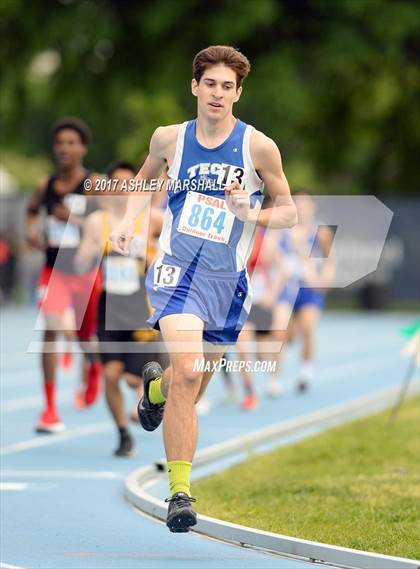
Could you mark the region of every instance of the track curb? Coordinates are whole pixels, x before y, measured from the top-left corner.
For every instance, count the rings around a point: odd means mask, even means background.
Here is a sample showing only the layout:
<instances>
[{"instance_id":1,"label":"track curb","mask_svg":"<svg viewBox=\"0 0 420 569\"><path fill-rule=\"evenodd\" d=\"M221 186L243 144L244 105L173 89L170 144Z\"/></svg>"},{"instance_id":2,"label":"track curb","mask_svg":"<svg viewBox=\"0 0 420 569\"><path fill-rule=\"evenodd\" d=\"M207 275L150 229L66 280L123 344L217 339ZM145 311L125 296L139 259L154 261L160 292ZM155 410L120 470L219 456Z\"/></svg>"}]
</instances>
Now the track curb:
<instances>
[{"instance_id":1,"label":"track curb","mask_svg":"<svg viewBox=\"0 0 420 569\"><path fill-rule=\"evenodd\" d=\"M420 569L420 561L368 552L315 542L264 531L223 521L210 517L199 515L194 531L209 537L240 546L256 548L286 557L290 556L307 561L353 569ZM240 457L267 444L310 428L322 429L372 414L388 407L393 403L399 390L397 386L345 403L326 408L299 418L289 420L248 435L237 437L228 441L211 446L198 452L194 460L194 470L233 456ZM146 490L165 477L165 460L136 470L127 477L125 483L125 496L129 503L143 512L160 520L166 520L167 505L162 501L151 494ZM415 383L408 392L413 395L419 392L419 386Z\"/></svg>"}]
</instances>

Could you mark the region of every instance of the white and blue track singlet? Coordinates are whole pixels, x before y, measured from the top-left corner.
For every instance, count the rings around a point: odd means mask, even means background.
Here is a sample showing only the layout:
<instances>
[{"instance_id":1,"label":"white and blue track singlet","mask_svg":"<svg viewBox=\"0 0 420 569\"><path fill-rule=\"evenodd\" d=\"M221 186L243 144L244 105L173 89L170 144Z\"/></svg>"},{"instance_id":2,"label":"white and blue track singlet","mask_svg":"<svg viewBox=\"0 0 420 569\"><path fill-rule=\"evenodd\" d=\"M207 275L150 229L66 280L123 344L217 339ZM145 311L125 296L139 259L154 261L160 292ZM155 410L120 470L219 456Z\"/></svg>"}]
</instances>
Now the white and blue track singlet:
<instances>
[{"instance_id":1,"label":"white and blue track singlet","mask_svg":"<svg viewBox=\"0 0 420 569\"><path fill-rule=\"evenodd\" d=\"M321 248L318 237L318 225L313 224L303 242L303 246L304 250L299 252L293 239L293 229L287 229L283 231L279 240L278 245L283 257L288 277L286 285L280 293L278 297L278 302L285 302L293 307L295 313L305 305L316 306L321 309L325 301L325 293L317 289L310 288L305 278L305 263L309 262L314 264L315 269L318 274L321 272L323 259ZM304 257L302 260L302 253Z\"/></svg>"},{"instance_id":2,"label":"white and blue track singlet","mask_svg":"<svg viewBox=\"0 0 420 569\"><path fill-rule=\"evenodd\" d=\"M300 286L305 286L304 273L304 266L305 262L310 262L315 266L316 272L320 273L322 265L322 253L318 238L318 224L313 224L304 240L303 246L304 250L299 252L293 238L293 232L294 228L283 230L278 241L278 246L282 254L288 275L289 281L294 281L298 282ZM304 258L301 257L304 253Z\"/></svg>"},{"instance_id":3,"label":"white and blue track singlet","mask_svg":"<svg viewBox=\"0 0 420 569\"><path fill-rule=\"evenodd\" d=\"M174 159L168 171L169 178L168 201L164 223L159 243L162 250L165 254L164 263L174 262L182 266L188 266L195 258L197 270L228 274L236 274L245 269L248 258L252 249L255 232L255 223L240 221L226 206L224 188L237 179L250 198L251 207L261 208L263 183L256 172L250 156L250 136L253 128L238 119L231 133L225 141L217 147L210 149L201 145L196 138L196 119L180 124Z\"/></svg>"}]
</instances>

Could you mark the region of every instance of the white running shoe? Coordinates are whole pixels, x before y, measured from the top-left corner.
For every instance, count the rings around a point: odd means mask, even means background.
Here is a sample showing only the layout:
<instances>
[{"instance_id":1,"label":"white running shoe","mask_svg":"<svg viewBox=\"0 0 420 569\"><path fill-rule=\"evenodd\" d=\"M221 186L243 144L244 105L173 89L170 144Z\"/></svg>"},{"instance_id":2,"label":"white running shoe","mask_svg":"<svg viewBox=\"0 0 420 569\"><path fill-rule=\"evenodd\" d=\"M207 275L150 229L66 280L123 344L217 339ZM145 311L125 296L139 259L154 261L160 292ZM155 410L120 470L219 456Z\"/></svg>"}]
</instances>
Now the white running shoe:
<instances>
[{"instance_id":1,"label":"white running shoe","mask_svg":"<svg viewBox=\"0 0 420 569\"><path fill-rule=\"evenodd\" d=\"M204 416L210 413L211 406L210 402L207 398L203 397L196 403L196 410L198 415L200 416Z\"/></svg>"},{"instance_id":2,"label":"white running shoe","mask_svg":"<svg viewBox=\"0 0 420 569\"><path fill-rule=\"evenodd\" d=\"M277 380L271 379L266 383L265 387L265 391L267 396L271 398L277 398L284 394L284 389L283 385Z\"/></svg>"},{"instance_id":3,"label":"white running shoe","mask_svg":"<svg viewBox=\"0 0 420 569\"><path fill-rule=\"evenodd\" d=\"M219 404L223 406L231 405L235 405L239 400L237 395L235 391L231 390L225 390L222 396L220 397Z\"/></svg>"}]
</instances>

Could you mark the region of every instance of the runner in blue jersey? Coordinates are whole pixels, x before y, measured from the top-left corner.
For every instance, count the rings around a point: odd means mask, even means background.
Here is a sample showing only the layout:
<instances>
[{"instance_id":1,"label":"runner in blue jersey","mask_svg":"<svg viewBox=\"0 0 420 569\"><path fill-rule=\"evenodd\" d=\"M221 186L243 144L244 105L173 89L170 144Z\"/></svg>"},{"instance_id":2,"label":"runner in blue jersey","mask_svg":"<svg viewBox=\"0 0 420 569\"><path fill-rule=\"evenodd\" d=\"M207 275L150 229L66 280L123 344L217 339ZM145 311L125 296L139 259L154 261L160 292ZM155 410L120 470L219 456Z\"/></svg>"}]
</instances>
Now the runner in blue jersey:
<instances>
[{"instance_id":1,"label":"runner in blue jersey","mask_svg":"<svg viewBox=\"0 0 420 569\"><path fill-rule=\"evenodd\" d=\"M294 194L298 215L298 224L291 229L279 233L277 237L277 245L282 256L286 283L278 298L274 313L274 333L278 341L283 342L283 347L278 356L278 368L284 356L286 342L296 339L302 339L301 365L298 373L297 390L304 393L312 383L314 372L315 343L317 324L325 302L325 292L332 285L335 269L334 259L330 251L333 235L329 227L318 222L315 217L315 204L311 196L305 191L299 191ZM278 376L272 375L266 385L267 395L275 397L283 390Z\"/></svg>"},{"instance_id":2,"label":"runner in blue jersey","mask_svg":"<svg viewBox=\"0 0 420 569\"><path fill-rule=\"evenodd\" d=\"M211 46L198 53L193 62L192 94L197 98L197 118L182 124L158 128L152 136L149 155L136 178L139 183L146 180L152 189L154 181L165 167L169 178L169 198L160 243L161 253L148 272L147 286L154 312L149 324L160 329L170 353L171 366L164 371L153 361L143 371L145 393L139 404L139 420L146 430L155 430L163 419L163 433L168 466L170 493L167 524L172 532L187 532L196 522L196 515L191 505L190 472L197 441L197 423L195 404L204 392L212 374L213 364L218 362L229 345L235 342L251 306L251 295L246 269L247 260L252 247L256 224L280 228L293 226L296 221L296 213L276 143L232 115L232 107L241 97L242 83L251 68L248 59L236 49L226 46ZM124 219L111 236L115 251L127 255L142 198L131 193ZM273 208L261 210L263 184L273 200Z\"/></svg>"}]
</instances>

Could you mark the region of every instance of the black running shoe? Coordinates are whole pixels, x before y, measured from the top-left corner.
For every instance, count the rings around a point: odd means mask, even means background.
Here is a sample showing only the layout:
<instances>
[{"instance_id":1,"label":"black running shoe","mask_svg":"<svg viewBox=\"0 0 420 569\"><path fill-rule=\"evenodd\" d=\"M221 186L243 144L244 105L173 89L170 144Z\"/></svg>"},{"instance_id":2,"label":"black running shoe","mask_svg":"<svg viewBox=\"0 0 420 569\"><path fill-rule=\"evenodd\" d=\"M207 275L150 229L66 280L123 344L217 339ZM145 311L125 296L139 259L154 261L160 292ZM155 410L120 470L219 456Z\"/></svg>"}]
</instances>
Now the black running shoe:
<instances>
[{"instance_id":1,"label":"black running shoe","mask_svg":"<svg viewBox=\"0 0 420 569\"><path fill-rule=\"evenodd\" d=\"M164 501L169 502L166 525L172 533L185 533L189 531L192 526L196 525L197 521L197 515L191 505L192 502L196 502L196 499L191 497L184 493L179 492Z\"/></svg>"},{"instance_id":2,"label":"black running shoe","mask_svg":"<svg viewBox=\"0 0 420 569\"><path fill-rule=\"evenodd\" d=\"M135 452L134 444L133 440L129 434L120 437L120 443L118 448L114 452L114 456L123 457L129 457L134 456Z\"/></svg>"},{"instance_id":3,"label":"black running shoe","mask_svg":"<svg viewBox=\"0 0 420 569\"><path fill-rule=\"evenodd\" d=\"M296 388L297 392L302 394L309 390L310 386L310 383L307 381L303 379L302 379L298 381Z\"/></svg>"},{"instance_id":4,"label":"black running shoe","mask_svg":"<svg viewBox=\"0 0 420 569\"><path fill-rule=\"evenodd\" d=\"M150 402L149 397L149 383L154 380L157 379L163 375L163 370L159 363L155 362L148 362L143 368L142 375L144 382L144 394L138 404L138 415L140 423L146 431L154 431L160 424L162 422L164 409L164 403L156 405Z\"/></svg>"}]
</instances>

